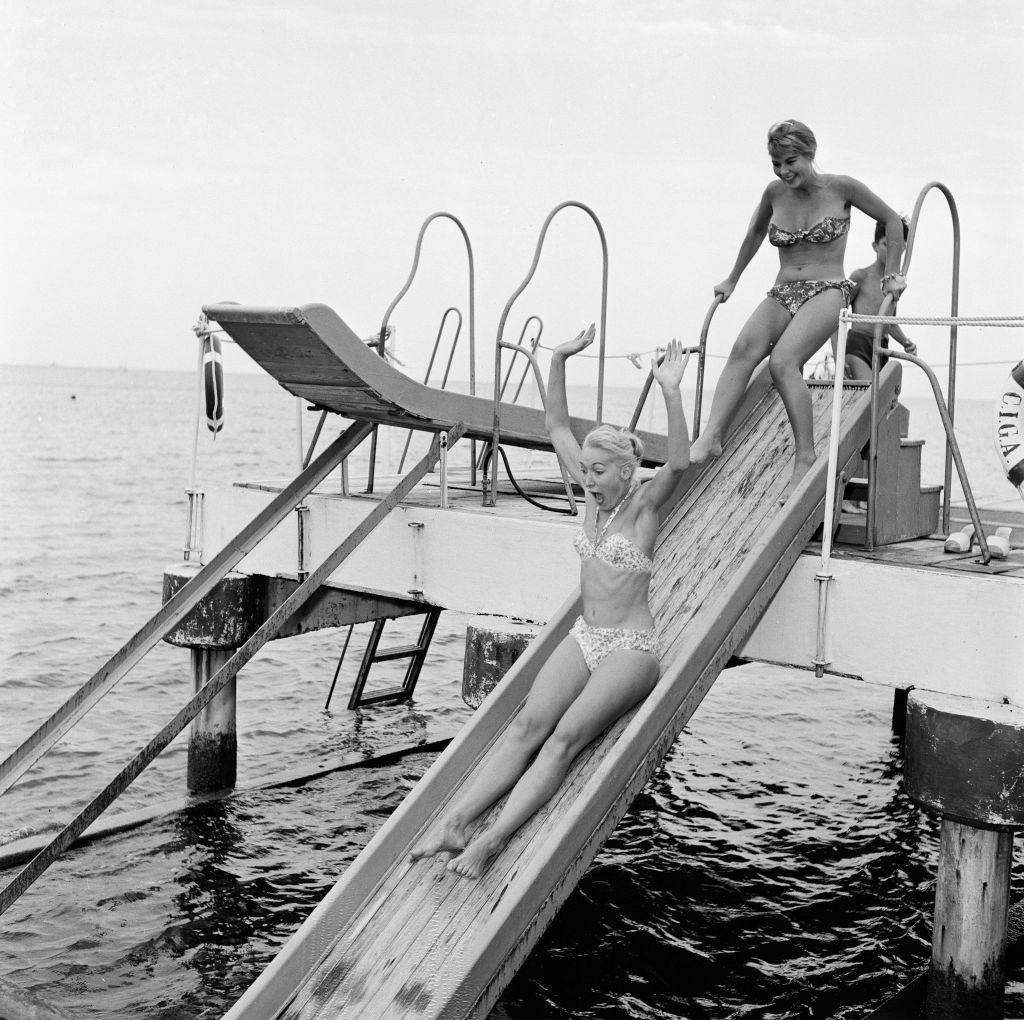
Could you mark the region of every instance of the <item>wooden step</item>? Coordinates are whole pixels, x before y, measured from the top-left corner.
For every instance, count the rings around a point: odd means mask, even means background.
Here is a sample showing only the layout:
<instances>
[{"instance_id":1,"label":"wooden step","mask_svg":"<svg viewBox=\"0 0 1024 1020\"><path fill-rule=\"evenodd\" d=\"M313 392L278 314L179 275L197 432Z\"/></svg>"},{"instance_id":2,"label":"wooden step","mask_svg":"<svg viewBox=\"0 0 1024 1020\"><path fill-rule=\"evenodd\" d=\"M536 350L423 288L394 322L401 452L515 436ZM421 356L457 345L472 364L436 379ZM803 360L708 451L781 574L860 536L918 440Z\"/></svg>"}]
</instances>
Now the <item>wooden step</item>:
<instances>
[{"instance_id":1,"label":"wooden step","mask_svg":"<svg viewBox=\"0 0 1024 1020\"><path fill-rule=\"evenodd\" d=\"M875 545L886 545L930 536L938 529L942 485L928 485L921 487L915 500L903 500L898 506L896 516L876 521L876 532ZM866 540L867 513L844 513L841 517L835 540L837 544L864 545ZM848 500L866 499L866 484L863 496L851 496L849 485L844 498Z\"/></svg>"},{"instance_id":2,"label":"wooden step","mask_svg":"<svg viewBox=\"0 0 1024 1020\"><path fill-rule=\"evenodd\" d=\"M390 661L403 658L407 658L424 651L424 647L416 643L407 645L395 646L390 648L376 651L372 657L374 662Z\"/></svg>"}]
</instances>

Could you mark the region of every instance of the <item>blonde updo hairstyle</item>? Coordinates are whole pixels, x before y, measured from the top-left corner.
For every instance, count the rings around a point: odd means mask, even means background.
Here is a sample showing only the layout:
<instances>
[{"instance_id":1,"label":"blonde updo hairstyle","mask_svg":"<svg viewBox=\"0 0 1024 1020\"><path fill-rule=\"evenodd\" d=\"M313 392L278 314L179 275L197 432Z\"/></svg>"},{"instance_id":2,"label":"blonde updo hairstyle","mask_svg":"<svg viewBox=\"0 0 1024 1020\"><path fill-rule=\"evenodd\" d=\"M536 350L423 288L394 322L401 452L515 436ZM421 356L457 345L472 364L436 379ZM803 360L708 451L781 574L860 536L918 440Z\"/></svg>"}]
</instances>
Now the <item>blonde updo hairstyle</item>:
<instances>
[{"instance_id":1,"label":"blonde updo hairstyle","mask_svg":"<svg viewBox=\"0 0 1024 1020\"><path fill-rule=\"evenodd\" d=\"M813 162L815 158L817 145L816 138L808 126L797 120L789 119L774 123L768 130L767 147L769 154L774 157L778 157L784 152L793 152L805 156Z\"/></svg>"},{"instance_id":2,"label":"blonde updo hairstyle","mask_svg":"<svg viewBox=\"0 0 1024 1020\"><path fill-rule=\"evenodd\" d=\"M639 437L630 431L605 424L597 426L588 433L584 440L583 446L605 451L616 463L630 466L629 478L632 479L643 455L643 444Z\"/></svg>"}]
</instances>

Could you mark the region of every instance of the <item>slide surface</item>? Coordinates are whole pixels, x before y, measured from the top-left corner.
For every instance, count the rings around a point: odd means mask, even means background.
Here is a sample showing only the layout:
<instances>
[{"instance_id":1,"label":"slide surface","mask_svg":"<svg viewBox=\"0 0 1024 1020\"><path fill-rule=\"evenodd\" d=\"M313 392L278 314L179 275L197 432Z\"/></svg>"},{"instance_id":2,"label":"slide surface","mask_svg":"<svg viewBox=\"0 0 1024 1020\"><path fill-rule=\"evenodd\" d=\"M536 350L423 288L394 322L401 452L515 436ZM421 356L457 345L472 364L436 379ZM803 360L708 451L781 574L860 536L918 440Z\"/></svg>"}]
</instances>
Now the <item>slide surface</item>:
<instances>
[{"instance_id":1,"label":"slide surface","mask_svg":"<svg viewBox=\"0 0 1024 1020\"><path fill-rule=\"evenodd\" d=\"M412 380L381 358L328 307L320 304L281 308L218 304L203 307L208 317L217 322L253 359L290 392L314 404L353 419L435 432L465 421L467 438L490 440L495 416L492 397L474 396L433 388ZM551 450L542 410L503 402L500 406L501 444ZM645 463L653 465L665 462L666 437L637 430L645 445ZM581 440L595 423L591 420L572 418L573 433Z\"/></svg>"},{"instance_id":2,"label":"slide surface","mask_svg":"<svg viewBox=\"0 0 1024 1020\"><path fill-rule=\"evenodd\" d=\"M487 762L488 749L520 708L540 664L568 631L579 610L579 592L574 593L261 976L227 1015L228 1020L271 1018L483 1018L700 703L726 662L750 631L822 520L827 465L823 457L785 505L778 502L791 468L792 439L783 408L763 371L755 378L722 457L704 470L687 472L679 502L665 515L656 554L651 600L663 644L663 673L653 693L580 754L557 795L515 835L480 881L464 881L446 870L443 857L408 862L408 850L442 813L449 798ZM859 387L844 389L839 468L852 463L868 440L869 390ZM818 447L826 450L833 388L828 384L811 387ZM894 364L883 369L880 394L884 406L894 397L900 369ZM816 620L807 619L808 656L814 648Z\"/></svg>"}]
</instances>

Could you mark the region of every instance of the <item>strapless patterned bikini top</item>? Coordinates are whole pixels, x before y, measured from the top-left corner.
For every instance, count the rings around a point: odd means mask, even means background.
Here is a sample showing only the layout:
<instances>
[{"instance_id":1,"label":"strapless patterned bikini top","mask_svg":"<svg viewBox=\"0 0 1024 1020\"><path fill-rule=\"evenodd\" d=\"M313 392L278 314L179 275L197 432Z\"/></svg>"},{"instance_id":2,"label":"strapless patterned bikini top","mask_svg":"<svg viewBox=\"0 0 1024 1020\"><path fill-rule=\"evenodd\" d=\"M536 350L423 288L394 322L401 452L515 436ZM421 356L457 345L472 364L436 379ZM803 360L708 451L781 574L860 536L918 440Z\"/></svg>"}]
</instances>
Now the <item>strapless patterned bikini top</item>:
<instances>
[{"instance_id":1,"label":"strapless patterned bikini top","mask_svg":"<svg viewBox=\"0 0 1024 1020\"><path fill-rule=\"evenodd\" d=\"M579 528L574 538L574 547L582 560L596 558L613 567L633 572L645 572L650 573L653 569L653 561L632 541L624 535L617 532L602 538L596 546L583 529Z\"/></svg>"},{"instance_id":2,"label":"strapless patterned bikini top","mask_svg":"<svg viewBox=\"0 0 1024 1020\"><path fill-rule=\"evenodd\" d=\"M825 217L820 221L805 230L800 230L793 232L777 227L774 223L770 223L768 235L770 243L777 247L787 247L799 242L816 243L824 243L837 239L848 232L850 224L850 217Z\"/></svg>"}]
</instances>

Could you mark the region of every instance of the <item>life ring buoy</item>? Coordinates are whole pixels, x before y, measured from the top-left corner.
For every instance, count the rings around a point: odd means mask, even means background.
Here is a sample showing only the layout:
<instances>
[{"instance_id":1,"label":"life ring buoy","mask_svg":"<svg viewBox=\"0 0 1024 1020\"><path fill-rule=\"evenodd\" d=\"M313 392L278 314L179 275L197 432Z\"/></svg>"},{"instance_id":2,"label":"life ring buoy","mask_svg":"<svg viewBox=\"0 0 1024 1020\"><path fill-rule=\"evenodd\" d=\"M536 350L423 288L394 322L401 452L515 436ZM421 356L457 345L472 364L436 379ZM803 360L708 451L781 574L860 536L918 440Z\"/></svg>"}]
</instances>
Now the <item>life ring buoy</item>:
<instances>
[{"instance_id":1,"label":"life ring buoy","mask_svg":"<svg viewBox=\"0 0 1024 1020\"><path fill-rule=\"evenodd\" d=\"M203 339L203 378L205 398L205 411L208 430L216 435L224 427L224 386L221 344L219 338L208 333Z\"/></svg>"},{"instance_id":2,"label":"life ring buoy","mask_svg":"<svg viewBox=\"0 0 1024 1020\"><path fill-rule=\"evenodd\" d=\"M994 437L997 453L1009 480L1024 498L1024 362L1018 362L1008 377L996 408Z\"/></svg>"}]
</instances>

